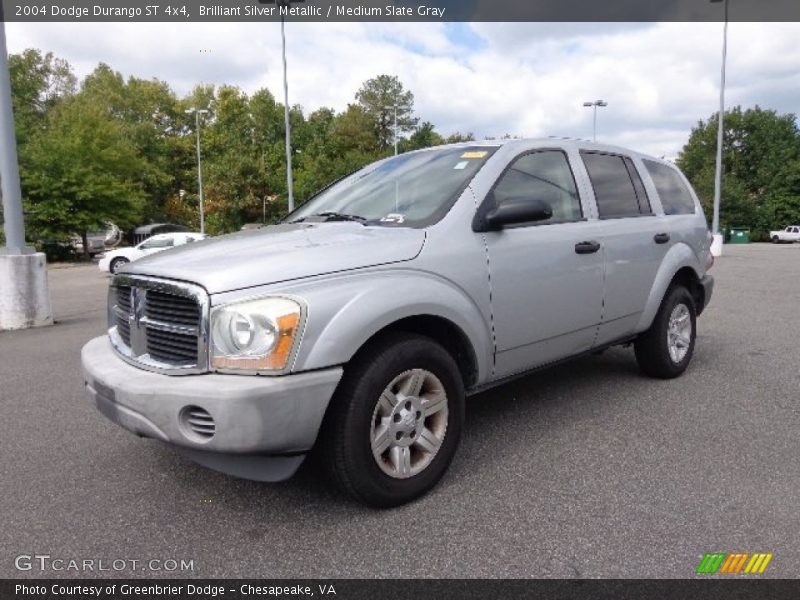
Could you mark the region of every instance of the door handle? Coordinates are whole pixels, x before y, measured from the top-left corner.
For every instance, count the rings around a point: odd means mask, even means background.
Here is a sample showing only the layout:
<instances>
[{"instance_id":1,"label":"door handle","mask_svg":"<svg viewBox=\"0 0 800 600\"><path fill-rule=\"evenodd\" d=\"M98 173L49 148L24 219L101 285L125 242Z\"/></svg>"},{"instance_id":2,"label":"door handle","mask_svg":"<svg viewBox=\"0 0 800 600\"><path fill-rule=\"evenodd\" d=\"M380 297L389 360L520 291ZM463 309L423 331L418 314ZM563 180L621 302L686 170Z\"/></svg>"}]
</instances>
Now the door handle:
<instances>
[{"instance_id":1,"label":"door handle","mask_svg":"<svg viewBox=\"0 0 800 600\"><path fill-rule=\"evenodd\" d=\"M575 244L575 252L578 254L591 254L597 252L601 246L599 242L595 241L586 241Z\"/></svg>"},{"instance_id":2,"label":"door handle","mask_svg":"<svg viewBox=\"0 0 800 600\"><path fill-rule=\"evenodd\" d=\"M656 244L662 244L666 243L670 241L670 234L668 233L659 233L654 236L654 240Z\"/></svg>"}]
</instances>

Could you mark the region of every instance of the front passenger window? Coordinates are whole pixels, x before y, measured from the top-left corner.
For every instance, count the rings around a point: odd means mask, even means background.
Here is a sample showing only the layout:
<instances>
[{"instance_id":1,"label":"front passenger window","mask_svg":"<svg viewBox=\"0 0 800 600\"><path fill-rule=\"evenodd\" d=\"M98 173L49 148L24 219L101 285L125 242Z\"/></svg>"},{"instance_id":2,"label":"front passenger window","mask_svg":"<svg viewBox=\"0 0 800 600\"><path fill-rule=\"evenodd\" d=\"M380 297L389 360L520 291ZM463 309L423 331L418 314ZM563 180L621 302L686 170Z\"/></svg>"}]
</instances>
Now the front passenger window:
<instances>
[{"instance_id":1,"label":"front passenger window","mask_svg":"<svg viewBox=\"0 0 800 600\"><path fill-rule=\"evenodd\" d=\"M531 152L516 159L503 175L494 188L493 194L496 205L499 206L506 202L530 200L540 200L548 203L552 208L553 214L551 218L537 223L549 223L574 221L582 219L582 212L575 182L566 156L563 152L555 150Z\"/></svg>"}]
</instances>

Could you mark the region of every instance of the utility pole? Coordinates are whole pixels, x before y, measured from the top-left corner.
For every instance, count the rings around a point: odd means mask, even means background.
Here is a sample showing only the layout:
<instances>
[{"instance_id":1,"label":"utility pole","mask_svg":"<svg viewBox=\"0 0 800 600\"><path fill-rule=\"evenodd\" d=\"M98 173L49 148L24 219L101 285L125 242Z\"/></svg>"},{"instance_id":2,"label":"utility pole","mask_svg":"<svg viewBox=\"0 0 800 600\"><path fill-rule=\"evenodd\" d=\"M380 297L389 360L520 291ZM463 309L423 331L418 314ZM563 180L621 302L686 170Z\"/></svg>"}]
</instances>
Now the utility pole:
<instances>
[{"instance_id":1,"label":"utility pole","mask_svg":"<svg viewBox=\"0 0 800 600\"><path fill-rule=\"evenodd\" d=\"M281 11L282 60L283 64L284 102L285 130L285 147L287 166L288 213L292 213L294 209L293 184L290 117L288 89L287 61L286 56L285 19L283 11ZM291 0L278 0L278 4L280 8L289 6Z\"/></svg>"},{"instance_id":2,"label":"utility pole","mask_svg":"<svg viewBox=\"0 0 800 600\"><path fill-rule=\"evenodd\" d=\"M257 0L262 4L275 4L280 14L281 22L282 54L284 98L285 136L285 147L287 167L287 181L288 211L291 213L294 209L291 139L290 116L288 89L288 84L285 29L285 16L292 3L302 3L306 0Z\"/></svg>"},{"instance_id":3,"label":"utility pole","mask_svg":"<svg viewBox=\"0 0 800 600\"><path fill-rule=\"evenodd\" d=\"M204 224L205 222L204 215L204 193L202 175L200 136L200 114L206 114L210 112L208 109L202 109L192 108L185 111L188 115L194 113L196 124L196 153L198 169L199 202L200 220L200 233L205 234Z\"/></svg>"},{"instance_id":4,"label":"utility pole","mask_svg":"<svg viewBox=\"0 0 800 600\"><path fill-rule=\"evenodd\" d=\"M398 154L398 132L397 113L398 107L395 103L393 107L394 109L394 126L393 130L394 144L394 155L397 156Z\"/></svg>"},{"instance_id":5,"label":"utility pole","mask_svg":"<svg viewBox=\"0 0 800 600\"><path fill-rule=\"evenodd\" d=\"M722 255L723 236L720 230L720 209L722 189L723 169L724 122L727 44L728 22L728 0L709 0L713 3L724 2L724 19L721 76L720 95L720 105L718 119L717 149L715 171L715 183L711 232L713 237L711 251L714 256Z\"/></svg>"},{"instance_id":6,"label":"utility pole","mask_svg":"<svg viewBox=\"0 0 800 600\"><path fill-rule=\"evenodd\" d=\"M47 268L45 255L26 246L15 129L3 10L0 4L0 193L2 200L4 220L5 246L0 248L0 331L49 325L53 324L47 280Z\"/></svg>"},{"instance_id":7,"label":"utility pole","mask_svg":"<svg viewBox=\"0 0 800 600\"><path fill-rule=\"evenodd\" d=\"M394 113L393 130L394 151L394 155L397 156L398 154L398 104L396 103L390 106L386 106L382 107L382 110L386 110L393 109Z\"/></svg>"}]
</instances>

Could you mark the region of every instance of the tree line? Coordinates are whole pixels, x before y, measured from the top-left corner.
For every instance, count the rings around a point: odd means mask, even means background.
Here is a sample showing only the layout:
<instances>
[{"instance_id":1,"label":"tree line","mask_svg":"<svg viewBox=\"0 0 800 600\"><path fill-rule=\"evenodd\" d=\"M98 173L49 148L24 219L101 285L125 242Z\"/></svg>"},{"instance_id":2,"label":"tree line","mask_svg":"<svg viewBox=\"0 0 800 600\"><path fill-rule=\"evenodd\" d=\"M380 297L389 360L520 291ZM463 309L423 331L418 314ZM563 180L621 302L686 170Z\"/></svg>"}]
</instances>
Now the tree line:
<instances>
[{"instance_id":1,"label":"tree line","mask_svg":"<svg viewBox=\"0 0 800 600\"><path fill-rule=\"evenodd\" d=\"M201 119L202 157L207 232L217 234L238 230L245 222L277 222L287 211L284 108L266 88L248 94L235 86L197 85L190 94L180 98L165 81L124 76L102 63L79 83L69 62L33 48L9 57L27 234L30 242L50 248L111 221L128 231L144 223L166 221L199 229L198 187L195 148L195 116L185 112L193 108L210 109ZM295 197L300 204L332 181L393 152L395 105L400 152L473 139L472 133L443 136L414 113L414 94L395 76L382 74L364 82L344 111L323 107L306 115L300 105L290 107ZM727 113L724 152L725 175L721 222L726 226L749 226L757 239L773 228L800 221L800 137L794 115L737 107ZM716 114L695 126L677 161L700 194L706 213L710 218L716 141Z\"/></svg>"},{"instance_id":2,"label":"tree line","mask_svg":"<svg viewBox=\"0 0 800 600\"><path fill-rule=\"evenodd\" d=\"M199 197L195 143L195 116L185 112L193 108L210 110L200 118L206 229L211 235L234 231L249 222L275 222L287 212L284 106L266 88L248 94L235 86L198 85L182 99L163 81L124 76L102 63L79 83L69 63L50 54L32 48L9 57L27 236L36 245L58 243L101 227L109 220L126 230L145 223L167 221L199 229ZM294 191L299 204L334 180L393 152L396 104L400 152L474 138L471 134L454 133L446 138L414 114L414 96L396 76L380 75L365 82L343 112L324 107L306 115L299 105L290 106Z\"/></svg>"},{"instance_id":3,"label":"tree line","mask_svg":"<svg viewBox=\"0 0 800 600\"><path fill-rule=\"evenodd\" d=\"M720 226L727 233L731 227L745 227L751 230L752 238L758 241L767 241L769 231L800 223L800 134L795 114L783 114L757 107L746 109L738 106L726 112L723 122L724 130L723 157L723 182L720 210ZM692 183L701 200L706 216L711 220L714 189L718 122L718 113L696 125L676 162Z\"/></svg>"}]
</instances>

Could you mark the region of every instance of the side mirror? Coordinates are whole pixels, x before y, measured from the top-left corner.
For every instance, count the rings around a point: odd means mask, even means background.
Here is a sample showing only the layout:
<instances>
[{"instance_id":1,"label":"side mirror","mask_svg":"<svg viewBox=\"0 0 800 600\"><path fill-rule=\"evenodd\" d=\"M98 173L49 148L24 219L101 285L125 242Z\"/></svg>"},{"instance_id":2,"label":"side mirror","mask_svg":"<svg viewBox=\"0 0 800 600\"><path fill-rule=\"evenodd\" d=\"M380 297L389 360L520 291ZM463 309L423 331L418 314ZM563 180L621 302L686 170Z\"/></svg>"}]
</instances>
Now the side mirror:
<instances>
[{"instance_id":1,"label":"side mirror","mask_svg":"<svg viewBox=\"0 0 800 600\"><path fill-rule=\"evenodd\" d=\"M490 210L483 219L484 225L475 231L497 231L508 225L546 220L551 218L553 214L552 206L545 201L539 199L521 198L511 198L497 207Z\"/></svg>"}]
</instances>

